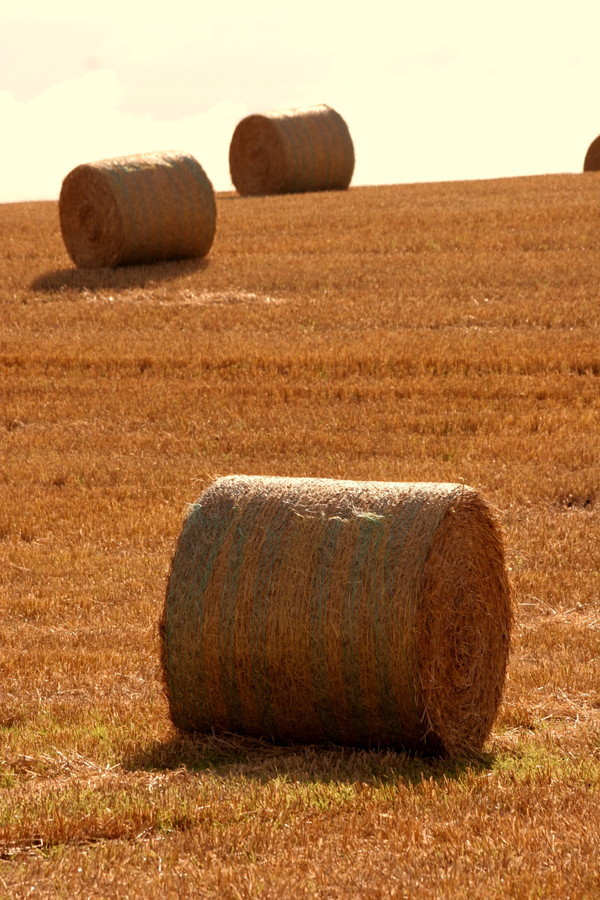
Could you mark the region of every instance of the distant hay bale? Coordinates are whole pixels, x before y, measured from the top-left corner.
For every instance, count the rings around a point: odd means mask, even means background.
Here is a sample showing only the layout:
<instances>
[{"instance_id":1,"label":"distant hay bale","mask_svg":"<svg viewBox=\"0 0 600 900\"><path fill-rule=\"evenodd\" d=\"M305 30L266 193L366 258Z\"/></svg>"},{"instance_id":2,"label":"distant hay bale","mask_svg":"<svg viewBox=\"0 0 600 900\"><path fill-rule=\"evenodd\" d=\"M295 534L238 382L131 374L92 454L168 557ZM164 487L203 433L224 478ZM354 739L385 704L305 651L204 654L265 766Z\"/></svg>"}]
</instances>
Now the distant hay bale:
<instances>
[{"instance_id":1,"label":"distant hay bale","mask_svg":"<svg viewBox=\"0 0 600 900\"><path fill-rule=\"evenodd\" d=\"M596 171L600 170L600 136L598 136L590 145L587 151L584 161L584 171Z\"/></svg>"},{"instance_id":2,"label":"distant hay bale","mask_svg":"<svg viewBox=\"0 0 600 900\"><path fill-rule=\"evenodd\" d=\"M114 267L120 265L204 256L212 245L216 227L216 206L212 185L199 163L189 154L177 151L168 151L108 159L78 166L69 173L63 181L59 202L60 227L65 245L74 263L81 267Z\"/></svg>"},{"instance_id":3,"label":"distant hay bale","mask_svg":"<svg viewBox=\"0 0 600 900\"><path fill-rule=\"evenodd\" d=\"M355 160L352 139L344 119L333 109L325 105L276 111L260 115L251 115L240 121L235 130L230 144L229 159L231 178L238 192L243 195L261 195L330 190L344 190L349 186L353 173Z\"/></svg>"},{"instance_id":4,"label":"distant hay bale","mask_svg":"<svg viewBox=\"0 0 600 900\"><path fill-rule=\"evenodd\" d=\"M174 555L161 622L163 676L173 724L185 732L227 731L300 743L325 741L367 747L385 746L455 754L478 751L490 732L501 698L510 643L512 608L501 539L490 510L472 488L455 484L411 484L231 476L214 481L189 511Z\"/></svg>"}]
</instances>

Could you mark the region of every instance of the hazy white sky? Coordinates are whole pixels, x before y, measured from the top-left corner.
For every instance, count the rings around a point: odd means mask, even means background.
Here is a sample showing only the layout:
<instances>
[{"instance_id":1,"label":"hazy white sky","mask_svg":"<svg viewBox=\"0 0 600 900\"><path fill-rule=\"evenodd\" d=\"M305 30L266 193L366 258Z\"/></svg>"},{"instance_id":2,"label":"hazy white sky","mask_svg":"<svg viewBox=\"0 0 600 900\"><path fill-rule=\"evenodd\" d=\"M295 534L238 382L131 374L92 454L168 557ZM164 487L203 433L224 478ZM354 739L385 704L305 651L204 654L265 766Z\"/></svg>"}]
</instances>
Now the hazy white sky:
<instances>
[{"instance_id":1,"label":"hazy white sky","mask_svg":"<svg viewBox=\"0 0 600 900\"><path fill-rule=\"evenodd\" d=\"M243 116L277 107L326 102L345 117L354 140L357 162L353 184L465 179L580 171L588 145L600 132L600 53L598 49L599 1L483 0L369 0L360 4L311 0L289 5L277 0L223 0L218 4L174 0L158 5L125 0L105 0L100 4L84 4L79 0L24 0L0 11L0 202L58 197L63 177L77 164L110 156L170 148L186 150L196 155L218 190L229 189L228 150L234 127Z\"/></svg>"}]
</instances>

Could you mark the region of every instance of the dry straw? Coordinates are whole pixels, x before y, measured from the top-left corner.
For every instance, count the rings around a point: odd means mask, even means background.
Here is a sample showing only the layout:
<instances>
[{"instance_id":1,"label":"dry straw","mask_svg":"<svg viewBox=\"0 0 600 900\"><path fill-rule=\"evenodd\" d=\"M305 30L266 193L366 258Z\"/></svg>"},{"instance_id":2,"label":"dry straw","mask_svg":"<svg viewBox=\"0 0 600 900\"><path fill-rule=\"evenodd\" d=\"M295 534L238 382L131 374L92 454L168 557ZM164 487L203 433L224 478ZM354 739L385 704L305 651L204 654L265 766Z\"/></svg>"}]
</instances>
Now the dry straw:
<instances>
[{"instance_id":1,"label":"dry straw","mask_svg":"<svg viewBox=\"0 0 600 900\"><path fill-rule=\"evenodd\" d=\"M232 476L214 481L190 510L174 555L161 624L163 673L173 724L187 732L227 731L291 742L331 742L361 746L385 746L457 754L479 751L490 731L502 696L513 615L501 538L488 507L472 488L454 484L413 484Z\"/></svg>"},{"instance_id":2,"label":"dry straw","mask_svg":"<svg viewBox=\"0 0 600 900\"><path fill-rule=\"evenodd\" d=\"M290 109L249 116L240 121L235 130L230 145L229 160L232 182L241 195L260 195L346 189L351 181L355 161L353 144L346 122L336 111L324 104L312 107Z\"/></svg>"},{"instance_id":3,"label":"dry straw","mask_svg":"<svg viewBox=\"0 0 600 900\"><path fill-rule=\"evenodd\" d=\"M584 171L596 171L600 170L600 136L598 136L590 145L587 151L584 161Z\"/></svg>"},{"instance_id":4,"label":"dry straw","mask_svg":"<svg viewBox=\"0 0 600 900\"><path fill-rule=\"evenodd\" d=\"M212 185L198 161L187 153L168 151L109 159L78 166L68 174L63 182L59 202L60 225L63 239L70 256L78 267L114 266L204 256L212 245L216 227L216 206Z\"/></svg>"}]
</instances>

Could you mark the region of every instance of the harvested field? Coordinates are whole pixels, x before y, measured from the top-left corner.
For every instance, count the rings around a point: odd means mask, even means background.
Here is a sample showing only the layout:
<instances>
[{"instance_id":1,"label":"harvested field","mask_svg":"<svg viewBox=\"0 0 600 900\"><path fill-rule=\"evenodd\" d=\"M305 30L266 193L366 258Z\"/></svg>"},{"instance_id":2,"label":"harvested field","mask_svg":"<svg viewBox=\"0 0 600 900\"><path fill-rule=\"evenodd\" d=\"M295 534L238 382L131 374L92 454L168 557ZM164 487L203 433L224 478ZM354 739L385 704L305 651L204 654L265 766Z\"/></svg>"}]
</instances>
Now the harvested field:
<instances>
[{"instance_id":1,"label":"harvested field","mask_svg":"<svg viewBox=\"0 0 600 900\"><path fill-rule=\"evenodd\" d=\"M600 887L596 837L600 830L600 464L600 235L597 228L600 175L584 174L477 182L395 186L263 198L217 197L219 231L207 259L89 271L74 268L61 241L56 202L0 205L0 673L0 896L145 897L593 897ZM187 506L215 476L234 473L386 481L467 483L493 504L503 530L517 613L503 704L481 756L456 762L350 748L278 746L232 736L185 738L174 735L161 685L158 628L169 566Z\"/></svg>"}]
</instances>

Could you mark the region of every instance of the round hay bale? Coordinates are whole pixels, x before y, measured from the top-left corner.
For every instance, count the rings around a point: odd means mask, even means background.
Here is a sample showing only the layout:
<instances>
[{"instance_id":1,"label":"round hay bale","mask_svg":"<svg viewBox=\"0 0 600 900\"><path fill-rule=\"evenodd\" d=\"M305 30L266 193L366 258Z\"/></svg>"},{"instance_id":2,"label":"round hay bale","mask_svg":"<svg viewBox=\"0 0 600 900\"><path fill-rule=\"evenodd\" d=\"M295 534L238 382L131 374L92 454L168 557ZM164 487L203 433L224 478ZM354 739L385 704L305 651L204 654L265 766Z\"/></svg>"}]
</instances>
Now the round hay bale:
<instances>
[{"instance_id":1,"label":"round hay bale","mask_svg":"<svg viewBox=\"0 0 600 900\"><path fill-rule=\"evenodd\" d=\"M81 267L114 267L120 265L204 256L212 245L216 227L216 205L212 185L199 163L189 154L177 151L166 151L103 160L78 166L67 175L63 182L59 200L60 227L67 250L74 263Z\"/></svg>"},{"instance_id":2,"label":"round hay bale","mask_svg":"<svg viewBox=\"0 0 600 900\"><path fill-rule=\"evenodd\" d=\"M600 171L600 136L598 136L590 145L587 151L584 161L584 171Z\"/></svg>"},{"instance_id":3,"label":"round hay bale","mask_svg":"<svg viewBox=\"0 0 600 900\"><path fill-rule=\"evenodd\" d=\"M347 189L352 177L355 161L353 144L346 122L336 111L324 104L312 107L298 108L248 116L239 122L232 137L229 153L229 163L232 182L241 195L261 195Z\"/></svg>"},{"instance_id":4,"label":"round hay bale","mask_svg":"<svg viewBox=\"0 0 600 900\"><path fill-rule=\"evenodd\" d=\"M411 484L231 476L214 481L189 511L173 558L161 623L163 677L173 724L184 732L230 731L287 742L329 742L366 747L385 746L454 755L479 751L490 731L501 699L510 642L512 607L501 538L489 508L472 488L455 484Z\"/></svg>"}]
</instances>

